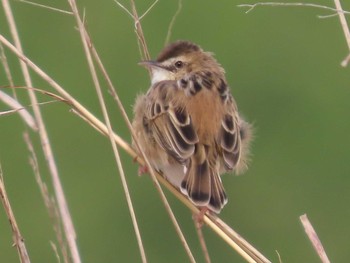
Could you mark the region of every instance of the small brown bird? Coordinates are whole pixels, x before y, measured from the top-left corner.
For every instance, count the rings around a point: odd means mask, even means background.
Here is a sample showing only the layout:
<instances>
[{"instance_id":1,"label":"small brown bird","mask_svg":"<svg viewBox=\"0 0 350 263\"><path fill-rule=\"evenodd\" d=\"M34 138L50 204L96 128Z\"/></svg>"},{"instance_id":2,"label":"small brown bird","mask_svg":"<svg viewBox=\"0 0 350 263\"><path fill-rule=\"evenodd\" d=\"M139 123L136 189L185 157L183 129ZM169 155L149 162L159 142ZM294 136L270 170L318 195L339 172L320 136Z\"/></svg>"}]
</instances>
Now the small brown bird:
<instances>
[{"instance_id":1,"label":"small brown bird","mask_svg":"<svg viewBox=\"0 0 350 263\"><path fill-rule=\"evenodd\" d=\"M133 124L136 134L137 140L154 168L163 174L168 181L181 190L196 206L208 208L218 214L227 202L227 197L220 176L223 172L234 171L238 173L246 169L248 148L251 137L251 126L239 116L236 104L230 92L225 76L225 71L209 52L205 52L197 45L187 41L177 41L164 49L155 61L146 61L139 63L151 70L151 86L147 93L137 97L134 107L134 117Z\"/></svg>"}]
</instances>

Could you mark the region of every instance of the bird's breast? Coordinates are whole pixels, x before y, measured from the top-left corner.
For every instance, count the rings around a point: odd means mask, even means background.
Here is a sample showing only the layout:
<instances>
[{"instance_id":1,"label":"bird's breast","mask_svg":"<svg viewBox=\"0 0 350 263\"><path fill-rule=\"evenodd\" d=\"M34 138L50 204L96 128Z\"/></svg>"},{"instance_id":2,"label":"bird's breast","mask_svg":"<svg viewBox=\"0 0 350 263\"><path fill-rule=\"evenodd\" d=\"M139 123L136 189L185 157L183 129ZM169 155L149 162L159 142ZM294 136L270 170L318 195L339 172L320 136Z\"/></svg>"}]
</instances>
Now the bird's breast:
<instances>
[{"instance_id":1,"label":"bird's breast","mask_svg":"<svg viewBox=\"0 0 350 263\"><path fill-rule=\"evenodd\" d=\"M202 90L195 95L188 98L186 105L187 110L192 119L193 125L195 128L200 142L205 144L211 142L216 138L217 134L220 129L222 116L223 112L223 106L221 101L218 95L214 93L210 90Z\"/></svg>"}]
</instances>

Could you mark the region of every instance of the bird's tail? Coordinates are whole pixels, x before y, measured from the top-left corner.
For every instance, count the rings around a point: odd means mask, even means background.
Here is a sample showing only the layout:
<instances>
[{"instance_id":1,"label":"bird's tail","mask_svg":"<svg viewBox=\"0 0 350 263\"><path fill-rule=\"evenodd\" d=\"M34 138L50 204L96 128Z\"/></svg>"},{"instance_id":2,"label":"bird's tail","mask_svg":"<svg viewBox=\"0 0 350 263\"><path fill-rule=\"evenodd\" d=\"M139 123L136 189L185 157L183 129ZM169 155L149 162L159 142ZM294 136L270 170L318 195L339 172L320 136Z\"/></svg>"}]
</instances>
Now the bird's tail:
<instances>
[{"instance_id":1,"label":"bird's tail","mask_svg":"<svg viewBox=\"0 0 350 263\"><path fill-rule=\"evenodd\" d=\"M196 145L196 149L194 154L191 159L187 170L184 178L181 184L181 191L189 197L189 198L195 205L207 207L216 213L219 213L223 207L227 202L227 197L219 174L215 167L211 167L208 162L207 157L206 151L204 146Z\"/></svg>"}]
</instances>

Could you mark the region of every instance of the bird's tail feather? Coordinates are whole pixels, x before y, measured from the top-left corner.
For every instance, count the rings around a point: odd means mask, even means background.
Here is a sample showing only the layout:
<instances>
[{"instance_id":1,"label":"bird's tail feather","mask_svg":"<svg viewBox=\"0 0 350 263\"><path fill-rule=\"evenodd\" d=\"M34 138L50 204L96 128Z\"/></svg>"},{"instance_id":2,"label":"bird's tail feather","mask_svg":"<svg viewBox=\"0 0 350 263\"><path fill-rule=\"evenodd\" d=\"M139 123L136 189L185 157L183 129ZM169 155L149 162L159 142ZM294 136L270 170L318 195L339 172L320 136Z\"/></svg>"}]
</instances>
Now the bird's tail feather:
<instances>
[{"instance_id":1,"label":"bird's tail feather","mask_svg":"<svg viewBox=\"0 0 350 263\"><path fill-rule=\"evenodd\" d=\"M218 214L227 202L227 197L220 177L218 173L214 168L210 167L207 159L205 154L201 154L201 149L196 149L196 152L189 163L187 171L183 180L181 184L181 191L189 197L189 198L195 205L208 207L208 208Z\"/></svg>"}]
</instances>

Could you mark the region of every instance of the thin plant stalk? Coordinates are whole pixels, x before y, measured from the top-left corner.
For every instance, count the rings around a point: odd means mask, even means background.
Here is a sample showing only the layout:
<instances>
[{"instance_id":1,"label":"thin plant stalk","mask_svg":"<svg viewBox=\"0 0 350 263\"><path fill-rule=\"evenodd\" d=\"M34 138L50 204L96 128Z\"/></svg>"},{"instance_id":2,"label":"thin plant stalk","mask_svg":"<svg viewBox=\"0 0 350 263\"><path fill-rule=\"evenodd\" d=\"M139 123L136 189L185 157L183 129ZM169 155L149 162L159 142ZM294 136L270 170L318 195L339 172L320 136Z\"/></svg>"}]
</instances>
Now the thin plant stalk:
<instances>
[{"instance_id":1,"label":"thin plant stalk","mask_svg":"<svg viewBox=\"0 0 350 263\"><path fill-rule=\"evenodd\" d=\"M63 224L65 234L72 258L74 263L80 263L81 261L76 240L76 233L74 227L63 190L54 156L44 122L34 90L28 89L29 98L33 106L34 116L38 126L40 139L47 164L52 178L53 186ZM10 5L8 0L2 0L2 2L11 33L16 47L20 53L23 53L20 39ZM27 65L23 60L20 60L20 65L25 81L27 87L33 87L32 82Z\"/></svg>"},{"instance_id":2,"label":"thin plant stalk","mask_svg":"<svg viewBox=\"0 0 350 263\"><path fill-rule=\"evenodd\" d=\"M168 44L170 40L172 32L172 30L174 26L176 20L182 9L182 0L178 0L178 5L177 9L170 22L168 27L167 34L165 41L164 46Z\"/></svg>"},{"instance_id":3,"label":"thin plant stalk","mask_svg":"<svg viewBox=\"0 0 350 263\"><path fill-rule=\"evenodd\" d=\"M1 90L0 91L0 101L1 101L6 104L12 109L6 112L9 113L7 114L18 112L20 116L26 124L30 128L35 131L38 131L38 128L35 122L35 120L31 114L25 107L20 104L16 98L13 98ZM5 114L7 113L1 112L0 111L0 115Z\"/></svg>"},{"instance_id":4,"label":"thin plant stalk","mask_svg":"<svg viewBox=\"0 0 350 263\"><path fill-rule=\"evenodd\" d=\"M330 261L320 240L314 228L308 218L306 214L302 215L299 218L303 226L305 231L316 252L320 258L322 262L323 263L330 263Z\"/></svg>"},{"instance_id":5,"label":"thin plant stalk","mask_svg":"<svg viewBox=\"0 0 350 263\"><path fill-rule=\"evenodd\" d=\"M44 203L49 215L50 219L52 220L53 226L63 259L65 263L70 263L68 252L65 240L62 231L62 222L55 199L50 195L47 186L43 181L40 173L39 166L36 154L31 140L28 132L25 132L23 136L28 150L30 155L29 160L31 166L37 183L39 187ZM52 247L57 258L59 258L57 248L51 240L50 242Z\"/></svg>"},{"instance_id":6,"label":"thin plant stalk","mask_svg":"<svg viewBox=\"0 0 350 263\"><path fill-rule=\"evenodd\" d=\"M3 65L6 77L7 77L8 83L12 88L14 85L13 78L10 69L5 52L2 45L0 43L0 58L1 62ZM15 90L14 92L13 90L14 96L16 98Z\"/></svg>"},{"instance_id":7,"label":"thin plant stalk","mask_svg":"<svg viewBox=\"0 0 350 263\"><path fill-rule=\"evenodd\" d=\"M313 3L301 3L303 2L298 3L294 3L276 2L256 2L258 3L250 4L239 4L238 7L248 7L248 10L245 12L248 13L250 12L254 9L259 6L263 6L282 7L309 7L322 9L329 10L334 12L346 14L350 14L350 12L342 10L342 9L337 7L336 9L327 6L315 4ZM334 1L338 1L340 0L336 0Z\"/></svg>"},{"instance_id":8,"label":"thin plant stalk","mask_svg":"<svg viewBox=\"0 0 350 263\"><path fill-rule=\"evenodd\" d=\"M15 217L9 201L9 199L4 184L2 170L0 164L0 197L6 214L9 220L11 227L14 243L14 244L17 249L21 263L30 263L30 259L24 242L24 239L21 234Z\"/></svg>"},{"instance_id":9,"label":"thin plant stalk","mask_svg":"<svg viewBox=\"0 0 350 263\"><path fill-rule=\"evenodd\" d=\"M145 37L143 33L142 26L137 12L136 7L134 0L130 0L132 10L133 18L135 22L135 32L138 38L138 42L141 46L143 51L141 55L142 55L142 59L146 60L150 60L150 56L145 38Z\"/></svg>"},{"instance_id":10,"label":"thin plant stalk","mask_svg":"<svg viewBox=\"0 0 350 263\"><path fill-rule=\"evenodd\" d=\"M343 31L347 44L349 50L350 52L350 34L349 27L346 20L344 11L343 10L341 4L339 0L334 0L335 5L337 10L341 10L342 11L338 11L338 14ZM350 53L343 61L341 64L343 67L347 66L348 63L350 58Z\"/></svg>"},{"instance_id":11,"label":"thin plant stalk","mask_svg":"<svg viewBox=\"0 0 350 263\"><path fill-rule=\"evenodd\" d=\"M110 140L121 179L127 202L132 221L138 244L141 256L142 262L147 263L146 255L143 244L135 213L130 195L124 171L116 144L113 138L113 132L107 109L105 103L102 92L97 75L91 54L89 46L91 45L90 39L78 12L75 0L68 0L70 5L73 13L76 19L81 37L82 42L88 63L89 68L98 97L103 114L105 122L107 126L108 130L108 136Z\"/></svg>"},{"instance_id":12,"label":"thin plant stalk","mask_svg":"<svg viewBox=\"0 0 350 263\"><path fill-rule=\"evenodd\" d=\"M197 215L194 215L194 219L193 219L195 227L200 244L201 248L202 249L205 260L206 263L211 263L211 261L208 250L203 233L202 227L202 223L198 221L195 217Z\"/></svg>"}]
</instances>

